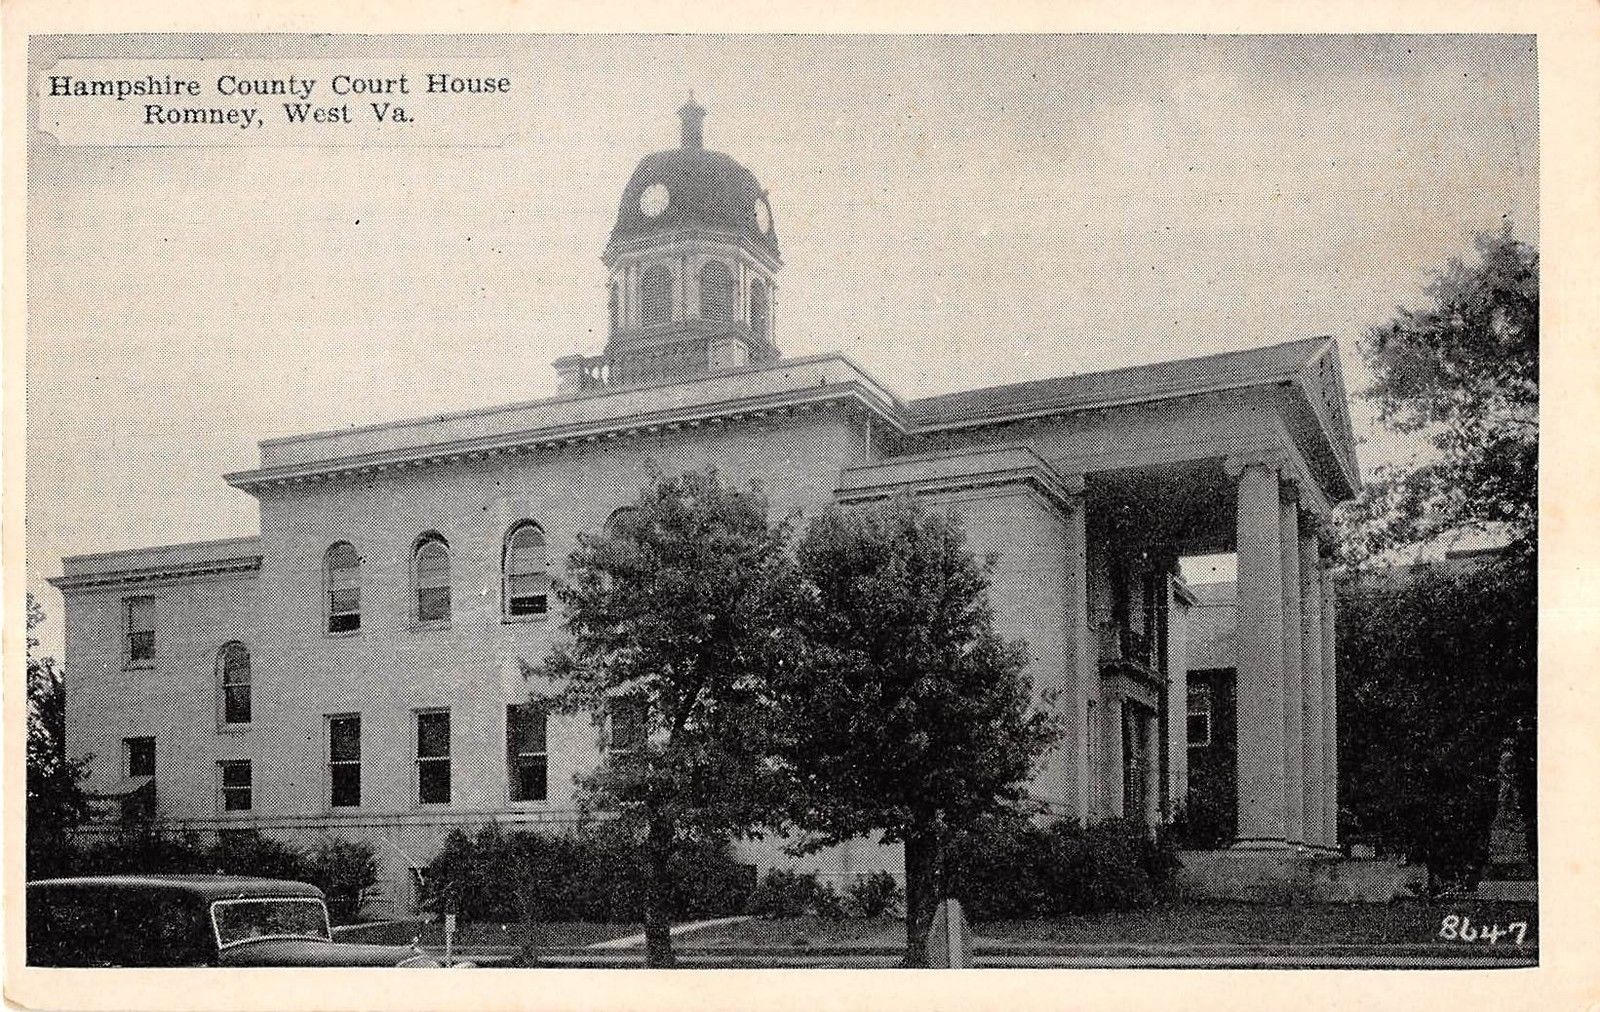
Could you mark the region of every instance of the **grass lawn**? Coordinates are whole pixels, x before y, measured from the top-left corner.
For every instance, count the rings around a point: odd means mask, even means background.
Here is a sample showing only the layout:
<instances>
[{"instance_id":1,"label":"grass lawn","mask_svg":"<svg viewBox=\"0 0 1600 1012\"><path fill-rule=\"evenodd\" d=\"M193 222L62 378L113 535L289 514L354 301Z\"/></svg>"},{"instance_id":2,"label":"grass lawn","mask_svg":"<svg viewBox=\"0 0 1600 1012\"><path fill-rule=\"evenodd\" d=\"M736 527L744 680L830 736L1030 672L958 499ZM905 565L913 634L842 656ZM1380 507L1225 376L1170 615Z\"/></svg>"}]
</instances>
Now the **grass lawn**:
<instances>
[{"instance_id":1,"label":"grass lawn","mask_svg":"<svg viewBox=\"0 0 1600 1012\"><path fill-rule=\"evenodd\" d=\"M685 948L776 947L859 946L865 947L902 946L906 937L903 920L890 917L833 921L815 917L777 919L756 918L729 924L700 929L675 938L675 945Z\"/></svg>"},{"instance_id":2,"label":"grass lawn","mask_svg":"<svg viewBox=\"0 0 1600 1012\"><path fill-rule=\"evenodd\" d=\"M1459 901L1400 901L1390 904L1311 904L1278 906L1217 902L1181 902L1142 910L1090 916L977 923L972 929L976 945L1051 943L1160 945L1164 944L1373 945L1461 944L1438 936L1444 916L1466 917L1473 928L1526 922L1525 943L1537 943L1537 905L1467 900ZM679 948L778 947L898 947L904 944L904 922L893 918L835 921L805 917L789 919L756 919L699 930L675 939ZM1502 934L1499 947L1515 944L1514 934Z\"/></svg>"},{"instance_id":3,"label":"grass lawn","mask_svg":"<svg viewBox=\"0 0 1600 1012\"><path fill-rule=\"evenodd\" d=\"M582 922L548 922L534 925L531 941L537 947L577 947L642 933L642 924ZM404 921L351 928L336 935L340 940L389 944L406 944L419 934L423 945L441 947L444 943L443 922ZM459 923L454 942L458 946L522 946L524 939L522 925L472 922Z\"/></svg>"},{"instance_id":4,"label":"grass lawn","mask_svg":"<svg viewBox=\"0 0 1600 1012\"><path fill-rule=\"evenodd\" d=\"M1445 916L1466 917L1473 931L1481 927L1526 922L1525 943L1537 943L1537 906L1533 904L1468 900L1403 900L1388 904L1335 904L1263 905L1239 903L1179 903L1142 910L1048 920L999 921L974 925L975 937L1014 942L1169 944L1379 945L1451 943L1439 934ZM1500 946L1515 943L1515 934L1501 936Z\"/></svg>"}]
</instances>

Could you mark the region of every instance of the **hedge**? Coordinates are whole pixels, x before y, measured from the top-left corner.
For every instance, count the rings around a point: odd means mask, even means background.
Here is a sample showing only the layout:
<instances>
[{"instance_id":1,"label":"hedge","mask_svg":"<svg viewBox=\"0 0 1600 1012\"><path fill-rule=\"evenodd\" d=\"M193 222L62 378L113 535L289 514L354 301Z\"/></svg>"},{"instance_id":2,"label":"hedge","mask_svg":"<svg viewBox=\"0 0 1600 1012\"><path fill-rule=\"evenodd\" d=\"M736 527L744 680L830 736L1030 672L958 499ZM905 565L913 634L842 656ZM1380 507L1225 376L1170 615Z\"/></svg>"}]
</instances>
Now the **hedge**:
<instances>
[{"instance_id":1,"label":"hedge","mask_svg":"<svg viewBox=\"0 0 1600 1012\"><path fill-rule=\"evenodd\" d=\"M1068 916L1151 906L1166 895L1180 864L1170 843L1154 836L1143 823L1129 819L1106 820L1084 827L1066 819L1040 827L1019 816L1005 816L986 820L971 831L959 834L949 850L947 871L952 890L974 920Z\"/></svg>"},{"instance_id":2,"label":"hedge","mask_svg":"<svg viewBox=\"0 0 1600 1012\"><path fill-rule=\"evenodd\" d=\"M423 908L435 914L453 912L465 920L507 923L526 921L582 921L634 923L641 921L644 873L639 845L616 823L589 824L571 833L506 832L496 824L485 825L473 837L454 829L423 875ZM671 917L693 919L741 913L754 884L754 867L736 862L727 844L691 843L683 845L672 861Z\"/></svg>"},{"instance_id":3,"label":"hedge","mask_svg":"<svg viewBox=\"0 0 1600 1012\"><path fill-rule=\"evenodd\" d=\"M322 888L334 923L347 923L356 919L362 902L378 881L379 871L375 850L369 842L329 838L307 852L249 829L222 833L214 845L204 845L196 833L175 832L152 826L136 826L120 830L116 836L90 840L75 846L64 862L63 875L150 874L226 874L307 882Z\"/></svg>"}]
</instances>

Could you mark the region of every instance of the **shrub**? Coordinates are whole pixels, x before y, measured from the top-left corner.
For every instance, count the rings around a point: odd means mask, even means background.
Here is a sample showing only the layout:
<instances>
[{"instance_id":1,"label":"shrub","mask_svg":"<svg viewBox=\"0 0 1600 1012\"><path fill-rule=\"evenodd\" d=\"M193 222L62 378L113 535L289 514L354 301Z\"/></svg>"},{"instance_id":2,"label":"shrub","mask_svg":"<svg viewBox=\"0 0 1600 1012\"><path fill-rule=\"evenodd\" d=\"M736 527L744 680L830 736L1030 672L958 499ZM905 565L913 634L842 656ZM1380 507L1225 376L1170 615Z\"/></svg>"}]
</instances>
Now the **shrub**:
<instances>
[{"instance_id":1,"label":"shrub","mask_svg":"<svg viewBox=\"0 0 1600 1012\"><path fill-rule=\"evenodd\" d=\"M1140 821L1128 819L1104 820L1086 828L1066 820L1039 827L1014 814L990 819L957 837L948 856L953 891L974 920L1059 916L1138 908L1154 904L1168 890L1179 864L1170 842L1154 837Z\"/></svg>"},{"instance_id":2,"label":"shrub","mask_svg":"<svg viewBox=\"0 0 1600 1012\"><path fill-rule=\"evenodd\" d=\"M465 920L502 922L561 921L637 922L641 919L644 875L640 844L619 822L589 824L570 834L506 832L497 825L487 825L473 837L454 830L423 875L422 907L434 913L455 912ZM741 912L754 885L752 867L735 862L726 843L696 842L682 845L671 863L672 886L670 898L674 918L699 918Z\"/></svg>"},{"instance_id":3,"label":"shrub","mask_svg":"<svg viewBox=\"0 0 1600 1012\"><path fill-rule=\"evenodd\" d=\"M811 910L816 916L832 921L841 921L854 915L846 898L840 896L831 883L818 883L811 900Z\"/></svg>"},{"instance_id":4,"label":"shrub","mask_svg":"<svg viewBox=\"0 0 1600 1012\"><path fill-rule=\"evenodd\" d=\"M215 854L200 843L199 839L192 831L174 832L149 824L137 824L121 828L114 837L92 839L81 846L71 863L74 874L191 874L216 872Z\"/></svg>"},{"instance_id":5,"label":"shrub","mask_svg":"<svg viewBox=\"0 0 1600 1012\"><path fill-rule=\"evenodd\" d=\"M803 916L811 910L814 897L820 886L816 872L801 873L784 869L769 869L749 898L747 910L754 916L769 918L793 918Z\"/></svg>"},{"instance_id":6,"label":"shrub","mask_svg":"<svg viewBox=\"0 0 1600 1012\"><path fill-rule=\"evenodd\" d=\"M748 898L747 913L766 918L790 918L812 915L831 920L842 920L856 915L853 903L838 893L831 883L822 883L815 871L802 873L783 869L770 869Z\"/></svg>"},{"instance_id":7,"label":"shrub","mask_svg":"<svg viewBox=\"0 0 1600 1012\"><path fill-rule=\"evenodd\" d=\"M220 832L217 844L210 850L210 870L226 874L310 882L307 857L296 848L266 836L255 830L240 830Z\"/></svg>"},{"instance_id":8,"label":"shrub","mask_svg":"<svg viewBox=\"0 0 1600 1012\"><path fill-rule=\"evenodd\" d=\"M348 923L356 920L363 902L379 881L379 864L373 844L363 841L350 841L339 838L330 838L324 841L305 858L305 879L323 889L332 919L337 923Z\"/></svg>"},{"instance_id":9,"label":"shrub","mask_svg":"<svg viewBox=\"0 0 1600 1012\"><path fill-rule=\"evenodd\" d=\"M877 917L896 913L904 901L903 891L894 876L888 872L880 870L858 878L849 886L848 901L852 913L860 917Z\"/></svg>"},{"instance_id":10,"label":"shrub","mask_svg":"<svg viewBox=\"0 0 1600 1012\"><path fill-rule=\"evenodd\" d=\"M1233 839L1236 823L1236 802L1231 791L1232 781L1219 776L1211 776L1191 780L1189 793L1185 803L1179 808L1168 830L1169 835L1175 844L1184 849L1209 850L1224 847Z\"/></svg>"}]
</instances>

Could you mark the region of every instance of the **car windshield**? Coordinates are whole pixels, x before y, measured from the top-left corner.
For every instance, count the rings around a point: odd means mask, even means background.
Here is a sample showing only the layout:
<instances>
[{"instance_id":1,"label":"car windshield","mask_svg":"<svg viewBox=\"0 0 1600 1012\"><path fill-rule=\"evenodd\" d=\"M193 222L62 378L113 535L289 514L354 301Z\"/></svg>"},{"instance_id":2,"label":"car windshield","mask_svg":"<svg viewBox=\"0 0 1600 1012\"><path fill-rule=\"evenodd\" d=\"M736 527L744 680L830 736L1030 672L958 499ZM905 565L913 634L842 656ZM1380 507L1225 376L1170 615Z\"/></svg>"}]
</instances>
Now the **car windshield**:
<instances>
[{"instance_id":1,"label":"car windshield","mask_svg":"<svg viewBox=\"0 0 1600 1012\"><path fill-rule=\"evenodd\" d=\"M217 937L219 949L249 941L273 938L307 938L327 941L331 940L328 915L323 900L311 897L249 898L223 900L212 903L211 914Z\"/></svg>"}]
</instances>

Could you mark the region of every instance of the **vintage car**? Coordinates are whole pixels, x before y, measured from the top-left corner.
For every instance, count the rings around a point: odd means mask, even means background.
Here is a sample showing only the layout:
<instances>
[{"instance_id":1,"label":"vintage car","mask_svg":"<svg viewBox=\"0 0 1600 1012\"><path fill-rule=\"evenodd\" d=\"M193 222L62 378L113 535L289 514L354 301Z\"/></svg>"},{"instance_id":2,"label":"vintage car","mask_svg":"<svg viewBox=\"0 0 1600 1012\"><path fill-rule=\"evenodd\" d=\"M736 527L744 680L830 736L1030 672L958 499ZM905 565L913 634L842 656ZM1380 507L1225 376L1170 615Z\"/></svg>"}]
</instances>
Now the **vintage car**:
<instances>
[{"instance_id":1,"label":"vintage car","mask_svg":"<svg viewBox=\"0 0 1600 1012\"><path fill-rule=\"evenodd\" d=\"M333 938L323 892L313 885L292 881L213 875L130 875L43 880L27 883L26 955L29 965L62 967L303 966L382 967L438 967L442 964L415 947L342 943Z\"/></svg>"}]
</instances>

